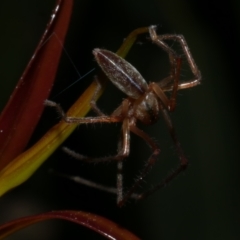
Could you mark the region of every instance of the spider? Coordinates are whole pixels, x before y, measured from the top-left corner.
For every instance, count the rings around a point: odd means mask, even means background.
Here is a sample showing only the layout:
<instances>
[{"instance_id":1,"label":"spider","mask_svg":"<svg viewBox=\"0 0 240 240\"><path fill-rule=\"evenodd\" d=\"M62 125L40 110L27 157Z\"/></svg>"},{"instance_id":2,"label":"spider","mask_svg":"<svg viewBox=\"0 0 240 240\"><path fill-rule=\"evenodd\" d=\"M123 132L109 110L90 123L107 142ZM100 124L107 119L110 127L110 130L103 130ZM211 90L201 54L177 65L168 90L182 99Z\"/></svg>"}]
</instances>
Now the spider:
<instances>
[{"instance_id":1,"label":"spider","mask_svg":"<svg viewBox=\"0 0 240 240\"><path fill-rule=\"evenodd\" d=\"M152 82L148 84L135 67L121 57L110 51L97 48L93 50L93 54L98 64L102 70L115 86L127 95L127 98L123 100L120 106L110 115L106 115L96 106L96 95L100 88L97 89L92 100L91 105L93 109L99 116L93 117L82 117L84 118L66 116L60 105L52 101L46 100L46 105L53 107L59 112L65 122L83 124L107 123L122 122L122 133L118 145L118 151L116 155L107 157L97 158L90 158L77 153L65 147L64 151L77 159L95 162L116 161L118 170L117 179L117 187L115 190L83 179L78 180L84 184L111 192L116 192L118 206L123 206L130 197L139 200L145 198L171 181L181 172L187 169L188 161L177 138L172 122L168 113L174 110L176 105L176 98L178 90L193 87L199 84L201 79L201 74L196 65L185 39L182 35L171 34L161 35L157 35L156 30L156 26L149 26L148 31L150 36L150 40L165 51L168 55L170 64L170 75L159 82ZM137 189L156 161L160 153L160 149L154 140L146 133L137 127L137 121L147 125L157 122L160 112L165 121L176 149L180 163L178 167L158 184L145 192L140 194L135 193ZM123 190L123 178L122 174L123 160L129 155L130 143L130 132L142 138L150 147L152 152L140 174L128 191L124 195ZM182 59L164 40L171 40L179 42L187 61L193 75L193 79L183 82L179 81ZM169 96L164 92L171 92Z\"/></svg>"}]
</instances>

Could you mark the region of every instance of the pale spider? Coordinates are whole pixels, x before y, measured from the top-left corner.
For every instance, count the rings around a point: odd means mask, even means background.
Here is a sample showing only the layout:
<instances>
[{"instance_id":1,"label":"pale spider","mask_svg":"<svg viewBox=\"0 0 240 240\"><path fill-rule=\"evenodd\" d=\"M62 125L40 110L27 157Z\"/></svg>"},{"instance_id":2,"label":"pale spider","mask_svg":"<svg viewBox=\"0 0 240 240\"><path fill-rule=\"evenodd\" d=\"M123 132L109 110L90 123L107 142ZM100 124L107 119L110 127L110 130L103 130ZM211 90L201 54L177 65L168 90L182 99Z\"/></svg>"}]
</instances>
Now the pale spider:
<instances>
[{"instance_id":1,"label":"pale spider","mask_svg":"<svg viewBox=\"0 0 240 240\"><path fill-rule=\"evenodd\" d=\"M186 169L188 162L176 136L174 128L168 112L175 110L177 91L181 89L190 88L199 84L201 79L201 74L197 67L185 40L184 36L175 34L157 35L156 30L156 26L150 26L148 29L151 41L160 47L168 54L171 67L170 75L159 82L152 82L148 85L136 68L122 58L110 51L101 49L94 49L93 54L98 64L113 84L128 96L116 110L109 116L104 115L96 105L95 96L90 105L99 116L95 117L85 117L83 118L66 116L64 112L60 106L54 102L47 100L45 105L55 107L62 117L65 122L70 123L104 123L122 122L122 134L118 146L118 153L114 156L99 158L90 158L77 153L67 148L64 148L65 152L78 159L96 162L111 161L116 160L118 169L117 180L117 188L113 189L79 178L77 180L84 184L111 192L117 193L117 205L122 206L130 198L141 199L151 194L169 182L174 178L182 171ZM136 126L137 120L148 125L157 122L160 111L166 123L180 160L180 165L161 182L142 194L136 194L135 191L154 164L160 152L159 148L155 141L144 132ZM152 153L148 159L146 164L140 174L126 194L123 194L122 175L122 165L123 159L129 155L130 141L130 131L146 141L152 150ZM181 65L181 58L164 40L171 40L179 42L194 77L189 81L181 82L179 81ZM171 92L170 98L163 92Z\"/></svg>"}]
</instances>

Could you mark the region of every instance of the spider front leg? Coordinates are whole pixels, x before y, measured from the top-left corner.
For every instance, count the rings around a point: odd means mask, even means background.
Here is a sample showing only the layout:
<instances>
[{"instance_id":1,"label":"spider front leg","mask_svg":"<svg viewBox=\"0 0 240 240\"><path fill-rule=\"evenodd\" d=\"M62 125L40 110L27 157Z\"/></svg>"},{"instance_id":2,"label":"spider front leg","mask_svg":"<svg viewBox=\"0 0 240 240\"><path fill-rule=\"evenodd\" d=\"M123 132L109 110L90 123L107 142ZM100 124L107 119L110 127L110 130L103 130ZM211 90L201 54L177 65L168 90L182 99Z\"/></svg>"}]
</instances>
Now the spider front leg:
<instances>
[{"instance_id":1,"label":"spider front leg","mask_svg":"<svg viewBox=\"0 0 240 240\"><path fill-rule=\"evenodd\" d=\"M161 88L165 91L173 91L169 103L169 110L171 111L175 109L177 91L181 89L190 88L200 84L201 78L201 73L198 68L193 58L184 36L175 34L157 35L156 30L156 26L149 26L149 32L152 42L156 44L168 53L171 67L171 76L163 80L158 83ZM179 42L180 45L187 60L189 66L194 77L190 80L186 82L180 83L179 81L181 65L182 59L169 45L165 43L165 40L173 40ZM170 83L172 79L174 81L173 85L169 85L169 81Z\"/></svg>"},{"instance_id":2,"label":"spider front leg","mask_svg":"<svg viewBox=\"0 0 240 240\"><path fill-rule=\"evenodd\" d=\"M61 106L55 102L54 102L50 100L45 100L44 104L46 105L44 106L54 107L59 114L61 116L63 121L70 124L87 124L92 123L90 124L99 123L109 123L120 122L122 121L120 117L116 116L106 116L88 117L71 117L67 116Z\"/></svg>"}]
</instances>

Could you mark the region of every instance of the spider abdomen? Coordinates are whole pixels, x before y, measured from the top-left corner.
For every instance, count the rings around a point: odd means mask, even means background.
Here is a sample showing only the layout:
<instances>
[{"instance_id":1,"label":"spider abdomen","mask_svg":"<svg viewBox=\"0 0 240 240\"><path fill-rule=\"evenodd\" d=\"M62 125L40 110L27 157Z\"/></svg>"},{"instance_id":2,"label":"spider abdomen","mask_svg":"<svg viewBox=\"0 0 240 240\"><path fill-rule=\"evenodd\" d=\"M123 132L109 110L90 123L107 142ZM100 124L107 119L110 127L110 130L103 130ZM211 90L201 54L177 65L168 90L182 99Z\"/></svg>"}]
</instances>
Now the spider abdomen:
<instances>
[{"instance_id":1,"label":"spider abdomen","mask_svg":"<svg viewBox=\"0 0 240 240\"><path fill-rule=\"evenodd\" d=\"M110 51L102 49L93 49L93 53L99 65L106 75L111 81L115 86L131 98L136 99L146 92L148 85L144 78L142 76L135 67L121 57Z\"/></svg>"}]
</instances>

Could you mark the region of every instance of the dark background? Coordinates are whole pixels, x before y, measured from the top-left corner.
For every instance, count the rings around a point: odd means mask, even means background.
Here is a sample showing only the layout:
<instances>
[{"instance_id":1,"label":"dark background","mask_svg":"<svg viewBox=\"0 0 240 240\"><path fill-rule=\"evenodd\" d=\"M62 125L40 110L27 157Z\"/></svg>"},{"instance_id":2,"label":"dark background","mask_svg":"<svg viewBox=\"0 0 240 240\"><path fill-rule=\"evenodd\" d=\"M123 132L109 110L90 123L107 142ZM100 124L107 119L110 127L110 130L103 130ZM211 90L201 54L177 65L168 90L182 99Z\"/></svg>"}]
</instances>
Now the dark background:
<instances>
[{"instance_id":1,"label":"dark background","mask_svg":"<svg viewBox=\"0 0 240 240\"><path fill-rule=\"evenodd\" d=\"M239 63L239 2L233 0L222 3L218 1L163 0L115 1L91 1L75 0L74 11L65 47L80 74L84 74L96 66L91 52L93 48L100 47L116 51L126 36L136 28L159 23L159 34L170 33L184 34L203 77L201 86L179 92L176 112L171 115L180 141L190 161L189 169L163 190L156 192L153 196L138 203L131 202L121 209L117 208L115 196L82 186L65 179L49 174L50 169L72 175L78 175L111 186L115 186L116 168L114 163L97 165L81 163L69 157L59 149L28 181L0 199L0 223L20 217L60 209L74 209L95 213L110 219L128 229L143 239L240 239L239 223L239 125L238 101ZM35 0L10 1L2 0L0 4L0 104L2 109L30 58L43 32L55 2ZM115 153L120 125L107 126L99 124L94 126L80 126L64 145L90 156L103 156ZM8 239L83 239L105 239L90 231L73 224L56 220L39 224L16 234ZM157 81L168 74L168 60L163 52L144 42L135 46L127 59L134 64L148 81ZM146 179L147 187L159 181L176 166L178 158L164 123L161 119L156 125L142 128L158 141L162 151L159 161ZM92 80L92 74L58 97L54 98L56 94L78 78L77 73L64 53L51 98L67 109ZM148 148L144 142L133 136L130 156L125 165L125 185L130 186L150 153ZM111 112L121 101L122 96L110 83L98 105L106 112ZM47 109L43 116L30 144L34 143L58 120L57 115L52 109ZM188 78L188 68L184 64L181 78Z\"/></svg>"}]
</instances>

